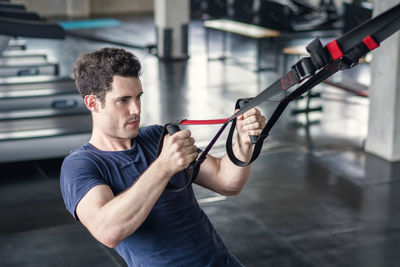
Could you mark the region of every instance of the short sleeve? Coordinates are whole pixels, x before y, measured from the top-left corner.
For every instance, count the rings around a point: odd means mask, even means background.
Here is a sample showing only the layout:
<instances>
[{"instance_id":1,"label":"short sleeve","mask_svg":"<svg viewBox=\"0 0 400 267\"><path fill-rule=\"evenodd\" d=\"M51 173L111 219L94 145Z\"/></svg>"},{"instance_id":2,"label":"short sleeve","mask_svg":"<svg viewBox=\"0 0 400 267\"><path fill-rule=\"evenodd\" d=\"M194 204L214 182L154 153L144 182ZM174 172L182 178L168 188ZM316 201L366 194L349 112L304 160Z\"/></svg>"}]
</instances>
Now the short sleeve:
<instances>
[{"instance_id":1,"label":"short sleeve","mask_svg":"<svg viewBox=\"0 0 400 267\"><path fill-rule=\"evenodd\" d=\"M106 184L105 180L101 178L99 168L94 161L87 157L77 156L73 154L65 158L61 168L60 179L60 183L61 191L67 210L72 214L74 218L78 220L76 213L76 207L79 202L86 194L90 189L97 185Z\"/></svg>"}]
</instances>

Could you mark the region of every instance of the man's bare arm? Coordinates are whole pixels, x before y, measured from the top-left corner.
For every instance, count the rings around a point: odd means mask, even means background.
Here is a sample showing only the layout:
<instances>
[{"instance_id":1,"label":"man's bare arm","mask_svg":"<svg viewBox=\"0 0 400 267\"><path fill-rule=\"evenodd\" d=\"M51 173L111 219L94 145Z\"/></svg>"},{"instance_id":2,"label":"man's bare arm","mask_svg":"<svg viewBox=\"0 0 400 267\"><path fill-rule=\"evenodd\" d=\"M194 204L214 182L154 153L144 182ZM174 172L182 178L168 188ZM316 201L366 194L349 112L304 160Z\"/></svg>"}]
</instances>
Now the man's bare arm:
<instances>
[{"instance_id":1,"label":"man's bare arm","mask_svg":"<svg viewBox=\"0 0 400 267\"><path fill-rule=\"evenodd\" d=\"M114 196L110 188L106 185L99 185L92 188L82 199L78 204L76 208L76 213L79 219L95 238L108 247L114 247L121 241L134 232L145 220L173 174L188 167L188 166L197 156L196 149L193 138L190 138L190 131L182 131L171 136L166 136L164 140L164 148L157 160L145 171L135 184L119 195Z\"/></svg>"},{"instance_id":2,"label":"man's bare arm","mask_svg":"<svg viewBox=\"0 0 400 267\"><path fill-rule=\"evenodd\" d=\"M239 194L247 181L250 171L250 166L244 167L239 167L232 163L228 156L226 155L221 159L216 158L207 154L207 158L202 165L198 176L195 181L195 183L214 191L223 195L234 195ZM259 135L264 127L265 125L265 118L258 109L251 109L237 119L237 139L233 147L234 153L239 160L246 162L250 160L252 153L252 146L248 135Z\"/></svg>"}]
</instances>

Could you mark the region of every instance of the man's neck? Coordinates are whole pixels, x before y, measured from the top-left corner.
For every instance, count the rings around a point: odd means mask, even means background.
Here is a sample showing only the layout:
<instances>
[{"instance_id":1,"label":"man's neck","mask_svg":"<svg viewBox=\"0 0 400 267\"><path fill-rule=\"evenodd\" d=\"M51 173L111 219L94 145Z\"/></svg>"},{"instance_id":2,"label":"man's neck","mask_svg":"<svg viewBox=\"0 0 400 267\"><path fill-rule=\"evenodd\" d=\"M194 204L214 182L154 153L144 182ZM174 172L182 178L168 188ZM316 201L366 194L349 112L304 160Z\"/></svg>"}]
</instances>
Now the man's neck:
<instances>
[{"instance_id":1,"label":"man's neck","mask_svg":"<svg viewBox=\"0 0 400 267\"><path fill-rule=\"evenodd\" d=\"M100 136L97 134L93 133L91 138L89 141L89 143L98 149L104 151L118 151L127 150L131 148L132 144L132 140L130 139L115 138L107 136Z\"/></svg>"}]
</instances>

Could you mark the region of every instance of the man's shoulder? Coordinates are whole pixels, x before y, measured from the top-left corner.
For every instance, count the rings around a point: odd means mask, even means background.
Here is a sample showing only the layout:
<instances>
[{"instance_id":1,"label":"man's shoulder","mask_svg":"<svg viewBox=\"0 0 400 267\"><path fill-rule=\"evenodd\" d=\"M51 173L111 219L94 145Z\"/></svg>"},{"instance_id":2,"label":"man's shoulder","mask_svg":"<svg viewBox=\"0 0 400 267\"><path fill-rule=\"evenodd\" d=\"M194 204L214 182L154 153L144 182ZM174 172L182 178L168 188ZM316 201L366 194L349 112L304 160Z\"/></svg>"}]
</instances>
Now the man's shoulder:
<instances>
[{"instance_id":1,"label":"man's shoulder","mask_svg":"<svg viewBox=\"0 0 400 267\"><path fill-rule=\"evenodd\" d=\"M89 164L94 161L95 154L91 151L89 143L85 143L85 144L78 148L73 150L65 157L63 161L63 165L72 164L74 164L74 162L78 162L81 164Z\"/></svg>"},{"instance_id":2,"label":"man's shoulder","mask_svg":"<svg viewBox=\"0 0 400 267\"><path fill-rule=\"evenodd\" d=\"M152 125L148 126L140 128L139 135L140 138L159 138L161 134L162 130L162 126L158 125Z\"/></svg>"},{"instance_id":3,"label":"man's shoulder","mask_svg":"<svg viewBox=\"0 0 400 267\"><path fill-rule=\"evenodd\" d=\"M86 155L91 153L89 152L90 146L88 142L82 145L82 146L71 151L70 152L65 158L66 159L72 157L72 158L75 157L82 155Z\"/></svg>"}]
</instances>

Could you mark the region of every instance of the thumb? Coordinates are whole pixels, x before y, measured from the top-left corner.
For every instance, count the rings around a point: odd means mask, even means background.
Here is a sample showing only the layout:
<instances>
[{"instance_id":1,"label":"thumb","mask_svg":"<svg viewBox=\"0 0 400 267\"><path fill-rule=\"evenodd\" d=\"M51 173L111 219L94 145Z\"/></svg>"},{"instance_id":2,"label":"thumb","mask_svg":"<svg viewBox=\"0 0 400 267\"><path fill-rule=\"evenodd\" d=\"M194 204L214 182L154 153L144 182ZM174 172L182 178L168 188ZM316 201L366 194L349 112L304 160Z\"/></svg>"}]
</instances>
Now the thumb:
<instances>
[{"instance_id":1,"label":"thumb","mask_svg":"<svg viewBox=\"0 0 400 267\"><path fill-rule=\"evenodd\" d=\"M244 117L244 115L242 114L238 116L237 115L237 119L242 120ZM239 112L241 110L239 109L235 109L235 113Z\"/></svg>"}]
</instances>

